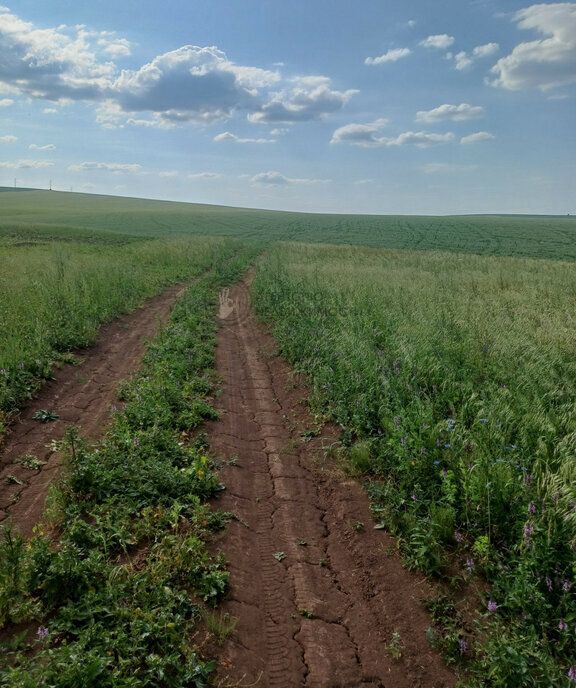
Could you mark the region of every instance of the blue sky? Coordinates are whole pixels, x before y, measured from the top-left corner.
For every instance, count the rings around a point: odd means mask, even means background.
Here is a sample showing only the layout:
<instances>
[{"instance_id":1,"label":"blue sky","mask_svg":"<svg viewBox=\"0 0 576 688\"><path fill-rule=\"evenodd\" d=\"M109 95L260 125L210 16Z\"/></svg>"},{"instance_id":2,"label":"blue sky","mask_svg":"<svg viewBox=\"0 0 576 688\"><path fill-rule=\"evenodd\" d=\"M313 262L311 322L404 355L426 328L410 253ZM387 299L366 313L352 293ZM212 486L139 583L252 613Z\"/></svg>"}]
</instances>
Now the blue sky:
<instances>
[{"instance_id":1,"label":"blue sky","mask_svg":"<svg viewBox=\"0 0 576 688\"><path fill-rule=\"evenodd\" d=\"M82 0L10 0L0 7L0 184L68 190L249 207L337 213L422 214L505 212L557 214L576 213L576 2L537 3L508 0L403 0L135 0L86 2Z\"/></svg>"}]
</instances>

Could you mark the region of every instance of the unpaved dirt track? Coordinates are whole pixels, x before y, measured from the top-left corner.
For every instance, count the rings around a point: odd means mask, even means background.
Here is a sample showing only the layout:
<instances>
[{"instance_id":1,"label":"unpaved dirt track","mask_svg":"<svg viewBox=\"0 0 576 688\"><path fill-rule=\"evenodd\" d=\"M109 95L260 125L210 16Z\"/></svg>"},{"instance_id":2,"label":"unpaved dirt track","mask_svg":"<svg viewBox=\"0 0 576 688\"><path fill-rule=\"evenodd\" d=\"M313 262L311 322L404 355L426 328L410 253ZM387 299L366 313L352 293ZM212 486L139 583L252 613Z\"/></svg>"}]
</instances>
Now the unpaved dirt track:
<instances>
[{"instance_id":1,"label":"unpaved dirt track","mask_svg":"<svg viewBox=\"0 0 576 688\"><path fill-rule=\"evenodd\" d=\"M47 383L36 398L30 402L13 424L7 440L0 450L0 523L10 519L24 535L30 535L34 526L41 518L47 492L61 465L61 455L47 447L50 441L62 439L68 425L80 425L82 437L94 441L103 435L109 420L111 407L117 400L118 383L138 370L145 350L146 340L155 336L161 323L167 320L173 304L186 288L180 285L168 289L160 295L145 302L142 307L130 314L122 316L101 328L95 345L76 354L82 365L67 365L54 372L54 380ZM28 453L47 463L38 471L25 468L15 460ZM60 415L57 421L44 424L31 418L38 409L46 409Z\"/></svg>"},{"instance_id":2,"label":"unpaved dirt track","mask_svg":"<svg viewBox=\"0 0 576 688\"><path fill-rule=\"evenodd\" d=\"M246 284L230 290L229 298L236 308L228 317L222 317L218 338L217 367L223 379L223 393L218 402L223 418L208 424L208 436L213 450L222 459L238 458L221 471L226 490L215 505L237 515L216 547L225 552L230 567L230 591L222 609L239 620L237 627L219 651L220 666L214 684L224 686L297 687L318 688L339 687L431 688L455 686L455 678L429 644L424 633L431 622L417 600L426 594L425 584L400 566L392 538L372 527L366 494L356 482L341 477L324 457L326 447L336 440L335 432L325 429L326 437L305 442L300 435L312 427L303 404L304 391L296 386L287 365L274 354L274 339L248 314ZM393 641L393 633L399 633L402 656L396 659L386 647Z\"/></svg>"}]
</instances>

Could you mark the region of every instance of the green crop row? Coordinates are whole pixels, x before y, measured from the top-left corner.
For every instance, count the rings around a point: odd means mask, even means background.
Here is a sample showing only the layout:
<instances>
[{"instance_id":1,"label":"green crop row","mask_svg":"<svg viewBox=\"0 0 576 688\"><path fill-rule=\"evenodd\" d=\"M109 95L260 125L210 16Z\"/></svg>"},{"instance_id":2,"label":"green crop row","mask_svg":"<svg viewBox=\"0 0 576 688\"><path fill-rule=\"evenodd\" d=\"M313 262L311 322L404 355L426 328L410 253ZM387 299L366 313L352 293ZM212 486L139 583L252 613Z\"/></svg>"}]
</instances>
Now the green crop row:
<instances>
[{"instance_id":1,"label":"green crop row","mask_svg":"<svg viewBox=\"0 0 576 688\"><path fill-rule=\"evenodd\" d=\"M456 589L456 605L440 600L433 610L440 629L430 629L430 637L467 671L466 686L569 686L575 673L574 636L576 629L576 449L575 267L568 263L431 253L284 245L263 258L253 288L253 300L259 314L272 324L281 352L294 367L310 376L313 406L342 427L341 450L350 471L366 476L377 524L395 534L407 565L443 578ZM464 612L467 597L477 599L476 629Z\"/></svg>"},{"instance_id":2,"label":"green crop row","mask_svg":"<svg viewBox=\"0 0 576 688\"><path fill-rule=\"evenodd\" d=\"M0 529L0 626L12 625L12 641L3 644L0 662L0 684L9 688L51 687L114 688L205 686L214 664L200 658L193 635L205 608L214 604L226 588L228 578L221 558L211 559L204 544L211 531L221 527L228 516L203 506L204 500L222 489L202 436L192 432L207 418L216 417L209 401L215 391L214 354L216 326L214 320L220 287L235 282L254 256L247 250L232 258L224 251L213 260L211 272L195 281L174 308L170 321L149 348L140 373L123 386L121 406L114 410L112 426L103 441L89 447L71 427L60 447L68 457L64 478L50 493L48 514L49 532L39 525L29 543L8 525Z\"/></svg>"}]
</instances>

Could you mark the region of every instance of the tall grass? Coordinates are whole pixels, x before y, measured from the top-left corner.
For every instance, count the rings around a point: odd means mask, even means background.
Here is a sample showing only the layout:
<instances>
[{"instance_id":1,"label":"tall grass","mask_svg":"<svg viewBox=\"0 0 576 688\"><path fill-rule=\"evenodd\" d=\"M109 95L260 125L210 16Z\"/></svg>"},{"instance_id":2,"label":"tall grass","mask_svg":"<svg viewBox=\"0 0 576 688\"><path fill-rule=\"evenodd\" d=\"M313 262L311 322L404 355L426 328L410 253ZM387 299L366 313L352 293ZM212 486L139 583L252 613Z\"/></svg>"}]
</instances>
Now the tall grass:
<instances>
[{"instance_id":1,"label":"tall grass","mask_svg":"<svg viewBox=\"0 0 576 688\"><path fill-rule=\"evenodd\" d=\"M20 247L2 247L1 252L2 270L0 274L0 413L9 414L29 395L37 380L49 375L51 361L60 353L93 343L100 325L121 313L133 310L146 298L155 295L165 286L189 279L210 268L218 258L231 255L238 247L232 240L190 239L174 239L168 240L143 241L122 245L52 242L45 245Z\"/></svg>"},{"instance_id":2,"label":"tall grass","mask_svg":"<svg viewBox=\"0 0 576 688\"><path fill-rule=\"evenodd\" d=\"M487 685L547 686L569 685L568 672L575 663L573 638L576 630L576 519L575 450L576 446L575 267L569 263L431 253L284 245L264 259L254 285L254 303L264 319L271 320L283 354L298 368L311 376L314 404L343 428L342 438L354 469L369 473L375 514L399 539L407 564L443 576L456 567L467 581L477 574L493 585L486 598L484 624L498 629L486 643L456 645L458 659L475 654L475 675ZM460 628L457 638L464 639L466 631Z\"/></svg>"}]
</instances>

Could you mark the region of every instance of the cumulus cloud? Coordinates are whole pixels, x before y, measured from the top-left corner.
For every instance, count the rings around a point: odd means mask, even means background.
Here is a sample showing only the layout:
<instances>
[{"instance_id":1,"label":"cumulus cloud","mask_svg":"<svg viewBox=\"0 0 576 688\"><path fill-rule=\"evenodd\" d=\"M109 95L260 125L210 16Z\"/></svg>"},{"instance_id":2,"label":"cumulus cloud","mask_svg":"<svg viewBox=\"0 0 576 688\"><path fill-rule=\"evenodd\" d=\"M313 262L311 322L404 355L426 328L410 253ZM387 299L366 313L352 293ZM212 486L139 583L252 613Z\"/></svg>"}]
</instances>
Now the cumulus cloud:
<instances>
[{"instance_id":1,"label":"cumulus cloud","mask_svg":"<svg viewBox=\"0 0 576 688\"><path fill-rule=\"evenodd\" d=\"M381 118L367 124L360 124L352 123L341 127L335 130L330 143L335 144L344 142L363 147L373 147L381 145L381 137L377 134L388 125L388 119Z\"/></svg>"},{"instance_id":2,"label":"cumulus cloud","mask_svg":"<svg viewBox=\"0 0 576 688\"><path fill-rule=\"evenodd\" d=\"M108 86L115 70L114 65L98 58L97 33L88 31L83 27L61 26L49 29L37 29L33 24L24 21L9 12L0 14L0 53L2 57L0 64L0 87L33 97L59 100L63 98L82 99L98 99L103 89Z\"/></svg>"},{"instance_id":3,"label":"cumulus cloud","mask_svg":"<svg viewBox=\"0 0 576 688\"><path fill-rule=\"evenodd\" d=\"M79 172L104 171L116 174L138 174L142 173L142 167L138 164L122 164L114 163L92 162L84 162L77 165L71 165L68 167L68 171Z\"/></svg>"},{"instance_id":4,"label":"cumulus cloud","mask_svg":"<svg viewBox=\"0 0 576 688\"><path fill-rule=\"evenodd\" d=\"M378 57L373 58L371 57L366 58L364 63L369 66L373 65L377 65L384 64L390 62L395 62L411 54L411 50L407 48L402 48L398 49L392 49L388 51L384 54Z\"/></svg>"},{"instance_id":5,"label":"cumulus cloud","mask_svg":"<svg viewBox=\"0 0 576 688\"><path fill-rule=\"evenodd\" d=\"M462 51L453 56L455 63L455 68L460 71L465 70L473 65L477 60L494 55L500 48L499 43L490 43L481 45L474 48L471 53L469 53Z\"/></svg>"},{"instance_id":6,"label":"cumulus cloud","mask_svg":"<svg viewBox=\"0 0 576 688\"><path fill-rule=\"evenodd\" d=\"M280 79L279 73L255 68L238 66L228 60L224 52L215 47L185 46L159 56L136 71L124 70L114 83L111 93L113 102L124 112L132 113L146 111L154 113L160 120L172 124L190 121L208 123L228 118L238 108L256 109L260 105L259 89L270 87Z\"/></svg>"},{"instance_id":7,"label":"cumulus cloud","mask_svg":"<svg viewBox=\"0 0 576 688\"><path fill-rule=\"evenodd\" d=\"M480 131L475 133L465 136L461 138L460 143L466 145L495 140L496 137L492 134L484 131Z\"/></svg>"},{"instance_id":8,"label":"cumulus cloud","mask_svg":"<svg viewBox=\"0 0 576 688\"><path fill-rule=\"evenodd\" d=\"M340 91L332 89L330 79L322 76L310 76L308 77L296 77L289 80L290 87L273 93L268 101L256 112L249 115L248 120L257 123L287 123L318 120L333 112L341 110L357 91L353 90Z\"/></svg>"},{"instance_id":9,"label":"cumulus cloud","mask_svg":"<svg viewBox=\"0 0 576 688\"><path fill-rule=\"evenodd\" d=\"M576 81L576 3L536 4L515 13L514 20L520 29L534 30L548 37L518 44L509 55L500 59L492 69L493 78L487 79L490 85L511 90L517 90L529 88L538 88L545 90Z\"/></svg>"},{"instance_id":10,"label":"cumulus cloud","mask_svg":"<svg viewBox=\"0 0 576 688\"><path fill-rule=\"evenodd\" d=\"M341 127L335 131L331 140L331 144L346 143L366 148L414 145L421 148L451 142L455 135L449 132L444 134L436 134L424 132L404 132L395 137L386 137L378 135L380 131L386 124L387 120L378 120L368 124L351 124Z\"/></svg>"},{"instance_id":11,"label":"cumulus cloud","mask_svg":"<svg viewBox=\"0 0 576 688\"><path fill-rule=\"evenodd\" d=\"M5 162L0 162L0 168L17 169L35 169L51 167L54 165L52 162L31 160L17 160L19 161Z\"/></svg>"},{"instance_id":12,"label":"cumulus cloud","mask_svg":"<svg viewBox=\"0 0 576 688\"><path fill-rule=\"evenodd\" d=\"M187 45L155 57L138 69L119 69L114 60L130 55L131 43L111 32L91 31L81 26L40 29L8 11L0 14L0 92L17 94L61 103L86 102L98 105L97 123L108 128L129 124L141 126L171 127L184 123L209 124L229 118L238 111L245 113L254 122L295 122L316 120L341 109L356 91L334 89L329 78L322 76L301 76L286 80L278 71L233 63L218 47Z\"/></svg>"},{"instance_id":13,"label":"cumulus cloud","mask_svg":"<svg viewBox=\"0 0 576 688\"><path fill-rule=\"evenodd\" d=\"M15 136L9 135L3 135L5 136L0 136L0 142L3 143L12 143L17 141L19 139Z\"/></svg>"},{"instance_id":14,"label":"cumulus cloud","mask_svg":"<svg viewBox=\"0 0 576 688\"><path fill-rule=\"evenodd\" d=\"M283 186L295 184L302 184L309 185L330 183L331 179L319 179L291 178L287 177L276 171L269 171L254 175L250 180L252 184L267 186Z\"/></svg>"},{"instance_id":15,"label":"cumulus cloud","mask_svg":"<svg viewBox=\"0 0 576 688\"><path fill-rule=\"evenodd\" d=\"M0 107L9 107L13 105L14 103L15 102L11 99L6 98L0 100Z\"/></svg>"},{"instance_id":16,"label":"cumulus cloud","mask_svg":"<svg viewBox=\"0 0 576 688\"><path fill-rule=\"evenodd\" d=\"M34 144L30 144L29 147L30 150L47 151L52 151L56 150L56 146L53 144L48 144L40 146L41 145Z\"/></svg>"},{"instance_id":17,"label":"cumulus cloud","mask_svg":"<svg viewBox=\"0 0 576 688\"><path fill-rule=\"evenodd\" d=\"M434 35L428 36L425 40L421 41L419 45L426 48L441 49L446 49L453 45L455 41L455 37L445 34Z\"/></svg>"},{"instance_id":18,"label":"cumulus cloud","mask_svg":"<svg viewBox=\"0 0 576 688\"><path fill-rule=\"evenodd\" d=\"M215 136L213 140L216 142L220 142L229 141L237 143L250 143L261 144L274 143L277 141L274 139L254 138L242 138L235 135L227 131Z\"/></svg>"},{"instance_id":19,"label":"cumulus cloud","mask_svg":"<svg viewBox=\"0 0 576 688\"><path fill-rule=\"evenodd\" d=\"M459 105L444 104L438 107L428 111L418 111L416 117L416 121L430 123L438 122L444 120L461 121L482 118L486 112L482 106L472 106L466 103L462 103Z\"/></svg>"}]
</instances>

